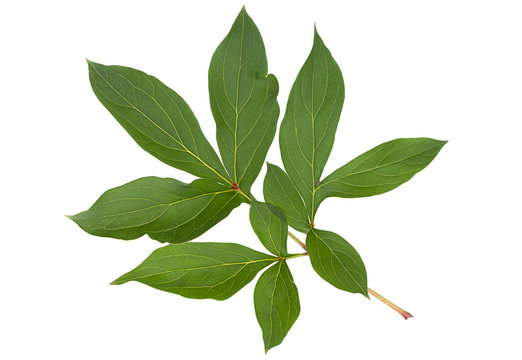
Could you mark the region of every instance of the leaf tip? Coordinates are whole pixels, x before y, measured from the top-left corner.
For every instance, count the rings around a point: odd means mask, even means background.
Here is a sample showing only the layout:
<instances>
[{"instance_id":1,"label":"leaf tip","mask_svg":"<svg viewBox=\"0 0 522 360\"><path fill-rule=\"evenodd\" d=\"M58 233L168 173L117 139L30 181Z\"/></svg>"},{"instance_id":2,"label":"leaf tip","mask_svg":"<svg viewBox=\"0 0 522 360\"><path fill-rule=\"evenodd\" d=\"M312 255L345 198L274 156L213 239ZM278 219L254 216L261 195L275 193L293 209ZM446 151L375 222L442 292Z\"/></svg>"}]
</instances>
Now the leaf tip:
<instances>
[{"instance_id":1,"label":"leaf tip","mask_svg":"<svg viewBox=\"0 0 522 360\"><path fill-rule=\"evenodd\" d=\"M64 215L66 218L76 223L77 222L75 218L75 215Z\"/></svg>"},{"instance_id":2,"label":"leaf tip","mask_svg":"<svg viewBox=\"0 0 522 360\"><path fill-rule=\"evenodd\" d=\"M267 344L265 344L264 348L264 352L266 356L268 352L271 348L272 348L269 343Z\"/></svg>"},{"instance_id":3,"label":"leaf tip","mask_svg":"<svg viewBox=\"0 0 522 360\"><path fill-rule=\"evenodd\" d=\"M314 43L313 41L314 45L323 41L322 40L319 34L317 29L317 25L315 21L314 23Z\"/></svg>"},{"instance_id":4,"label":"leaf tip","mask_svg":"<svg viewBox=\"0 0 522 360\"><path fill-rule=\"evenodd\" d=\"M445 146L448 142L448 140L444 140L432 139L434 143L436 143L438 148L440 149Z\"/></svg>"},{"instance_id":5,"label":"leaf tip","mask_svg":"<svg viewBox=\"0 0 522 360\"><path fill-rule=\"evenodd\" d=\"M248 17L248 14L246 10L246 6L244 5L243 5L240 11L239 16L242 16L247 15Z\"/></svg>"},{"instance_id":6,"label":"leaf tip","mask_svg":"<svg viewBox=\"0 0 522 360\"><path fill-rule=\"evenodd\" d=\"M87 58L86 57L86 61L87 63L89 68L95 68L100 66L101 64L95 62L90 60Z\"/></svg>"},{"instance_id":7,"label":"leaf tip","mask_svg":"<svg viewBox=\"0 0 522 360\"><path fill-rule=\"evenodd\" d=\"M437 147L439 152L448 142L448 140L435 140L437 143Z\"/></svg>"},{"instance_id":8,"label":"leaf tip","mask_svg":"<svg viewBox=\"0 0 522 360\"><path fill-rule=\"evenodd\" d=\"M325 45L321 37L318 32L317 27L315 21L314 23L314 36L312 50L315 49L324 47Z\"/></svg>"},{"instance_id":9,"label":"leaf tip","mask_svg":"<svg viewBox=\"0 0 522 360\"><path fill-rule=\"evenodd\" d=\"M129 280L125 280L124 276L128 274L125 274L117 278L108 284L111 285L120 285L125 283Z\"/></svg>"}]
</instances>

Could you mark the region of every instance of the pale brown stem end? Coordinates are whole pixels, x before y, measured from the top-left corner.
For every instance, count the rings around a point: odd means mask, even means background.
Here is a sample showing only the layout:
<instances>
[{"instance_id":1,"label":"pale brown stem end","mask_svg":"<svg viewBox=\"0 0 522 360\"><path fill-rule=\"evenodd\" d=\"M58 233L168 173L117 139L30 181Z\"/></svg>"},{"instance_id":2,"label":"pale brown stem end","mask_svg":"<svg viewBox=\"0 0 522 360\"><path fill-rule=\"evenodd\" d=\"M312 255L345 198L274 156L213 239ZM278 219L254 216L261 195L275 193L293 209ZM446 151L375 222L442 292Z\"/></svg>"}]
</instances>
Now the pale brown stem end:
<instances>
[{"instance_id":1,"label":"pale brown stem end","mask_svg":"<svg viewBox=\"0 0 522 360\"><path fill-rule=\"evenodd\" d=\"M369 288L368 289L368 293L370 294L381 301L400 314L406 320L413 317L413 315L394 304L373 290Z\"/></svg>"}]
</instances>

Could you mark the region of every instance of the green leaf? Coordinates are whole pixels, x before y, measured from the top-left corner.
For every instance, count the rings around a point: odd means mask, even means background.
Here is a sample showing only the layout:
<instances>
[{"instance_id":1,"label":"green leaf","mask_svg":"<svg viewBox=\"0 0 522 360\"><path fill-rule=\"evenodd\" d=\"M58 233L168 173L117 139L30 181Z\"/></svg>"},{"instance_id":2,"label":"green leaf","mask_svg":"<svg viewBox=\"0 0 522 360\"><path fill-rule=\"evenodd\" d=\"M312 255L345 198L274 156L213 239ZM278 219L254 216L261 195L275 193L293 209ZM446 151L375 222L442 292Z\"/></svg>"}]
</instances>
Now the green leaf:
<instances>
[{"instance_id":1,"label":"green leaf","mask_svg":"<svg viewBox=\"0 0 522 360\"><path fill-rule=\"evenodd\" d=\"M186 102L175 92L154 77L140 71L131 68L119 66L107 66L88 61L90 81L94 92L100 101L143 149L167 164L197 176L216 180L225 184L232 184L216 153L205 137L193 113Z\"/></svg>"},{"instance_id":2,"label":"green leaf","mask_svg":"<svg viewBox=\"0 0 522 360\"><path fill-rule=\"evenodd\" d=\"M435 157L447 142L428 138L403 138L390 141L382 144L357 157L332 173L322 181L316 192L316 208L325 198L333 196L348 198L366 197L385 193L395 188L409 180L428 165Z\"/></svg>"},{"instance_id":3,"label":"green leaf","mask_svg":"<svg viewBox=\"0 0 522 360\"><path fill-rule=\"evenodd\" d=\"M275 264L264 272L259 279L256 285L254 293L254 301L256 316L259 324L262 330L265 349L265 352L281 343L298 317L300 312L300 306L297 288L294 283L293 278L287 265L285 259Z\"/></svg>"},{"instance_id":4,"label":"green leaf","mask_svg":"<svg viewBox=\"0 0 522 360\"><path fill-rule=\"evenodd\" d=\"M289 225L300 232L306 233L310 230L310 226L306 209L303 200L292 182L286 173L282 169L275 165L271 164L267 164L267 172L265 177L263 190L265 201L276 206L282 210L286 216Z\"/></svg>"},{"instance_id":5,"label":"green leaf","mask_svg":"<svg viewBox=\"0 0 522 360\"><path fill-rule=\"evenodd\" d=\"M338 235L332 232L314 229L307 234L306 241L306 245L312 266L316 272L320 276L328 282L339 289L354 293L361 293L368 298L367 277L366 270L363 261L357 252L348 242Z\"/></svg>"},{"instance_id":6,"label":"green leaf","mask_svg":"<svg viewBox=\"0 0 522 360\"><path fill-rule=\"evenodd\" d=\"M93 235L117 238L126 240L135 239L147 234L153 239L163 242L177 243L194 239L205 232L227 216L236 207L240 204L239 193L228 187L203 178L188 184L170 178L144 177L107 191L87 210L71 217L82 229Z\"/></svg>"},{"instance_id":7,"label":"green leaf","mask_svg":"<svg viewBox=\"0 0 522 360\"><path fill-rule=\"evenodd\" d=\"M331 151L344 99L344 84L341 71L317 32L315 30L313 48L308 58L301 69L293 85L290 93L286 112L282 121L280 131L280 142L281 154L285 169L291 180L296 186L304 200L311 222L314 223L315 193L323 170Z\"/></svg>"},{"instance_id":8,"label":"green leaf","mask_svg":"<svg viewBox=\"0 0 522 360\"><path fill-rule=\"evenodd\" d=\"M215 51L210 64L209 75L209 88L211 109L215 119L217 128L217 141L225 167L235 182L244 192L249 193L250 188L261 169L268 150L275 135L277 121L279 114L279 108L276 98L278 91L278 84L276 78L272 74L268 75L267 60L263 41L258 29L243 7L228 34Z\"/></svg>"},{"instance_id":9,"label":"green leaf","mask_svg":"<svg viewBox=\"0 0 522 360\"><path fill-rule=\"evenodd\" d=\"M157 289L181 295L185 297L199 299L209 298L219 300L224 300L230 297L251 281L260 270L278 259L238 244L228 243L185 243L165 246L156 250L139 266L115 280L113 284L117 285L132 281L137 281Z\"/></svg>"},{"instance_id":10,"label":"green leaf","mask_svg":"<svg viewBox=\"0 0 522 360\"><path fill-rule=\"evenodd\" d=\"M250 220L252 228L266 249L279 257L288 256L287 248L288 227L286 218L282 211L273 205L252 200L250 210Z\"/></svg>"}]
</instances>

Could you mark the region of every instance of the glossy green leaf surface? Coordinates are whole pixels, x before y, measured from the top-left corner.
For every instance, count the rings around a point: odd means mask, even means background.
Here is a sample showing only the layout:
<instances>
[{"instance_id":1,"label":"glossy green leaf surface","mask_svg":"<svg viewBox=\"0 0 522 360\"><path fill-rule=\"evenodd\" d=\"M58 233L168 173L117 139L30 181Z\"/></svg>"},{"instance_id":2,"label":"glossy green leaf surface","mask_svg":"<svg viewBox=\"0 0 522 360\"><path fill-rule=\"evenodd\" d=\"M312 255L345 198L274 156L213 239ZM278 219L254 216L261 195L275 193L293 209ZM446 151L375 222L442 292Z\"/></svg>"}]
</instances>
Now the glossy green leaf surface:
<instances>
[{"instance_id":1,"label":"glossy green leaf surface","mask_svg":"<svg viewBox=\"0 0 522 360\"><path fill-rule=\"evenodd\" d=\"M389 191L408 181L417 173L426 167L434 159L446 142L428 138L401 138L384 143L357 157L332 173L322 181L316 192L316 207L327 197L334 196L348 198L366 197L381 194Z\"/></svg>"},{"instance_id":2,"label":"glossy green leaf surface","mask_svg":"<svg viewBox=\"0 0 522 360\"><path fill-rule=\"evenodd\" d=\"M272 266L261 275L256 285L254 293L254 303L257 320L262 330L265 352L281 343L298 317L300 312L300 307L298 291L285 259Z\"/></svg>"},{"instance_id":3,"label":"glossy green leaf surface","mask_svg":"<svg viewBox=\"0 0 522 360\"><path fill-rule=\"evenodd\" d=\"M209 70L209 89L211 109L216 122L218 144L225 167L234 181L244 192L249 193L251 186L261 169L268 150L275 135L277 121L279 114L279 108L276 98L278 91L278 84L274 75L268 75L267 61L264 44L259 30L243 8L232 26L231 30L216 50L212 58Z\"/></svg>"},{"instance_id":4,"label":"glossy green leaf surface","mask_svg":"<svg viewBox=\"0 0 522 360\"><path fill-rule=\"evenodd\" d=\"M306 241L306 245L312 266L318 275L331 284L339 289L354 293L361 293L368 298L367 279L366 270L363 261L355 249L345 240L340 236L332 232L317 229L313 229L307 234Z\"/></svg>"},{"instance_id":5,"label":"glossy green leaf surface","mask_svg":"<svg viewBox=\"0 0 522 360\"><path fill-rule=\"evenodd\" d=\"M191 240L202 234L224 218L236 207L240 204L239 194L228 187L206 179L200 179L188 184L169 178L145 177L106 191L89 209L76 215L69 217L74 221L85 231L93 235L117 238L126 240L135 239L147 234L153 239L163 242L177 243Z\"/></svg>"},{"instance_id":6,"label":"glossy green leaf surface","mask_svg":"<svg viewBox=\"0 0 522 360\"><path fill-rule=\"evenodd\" d=\"M200 177L214 179L220 182L230 184L231 182L216 153L205 137L192 111L184 100L175 92L169 88L156 78L138 70L121 66L107 66L89 61L89 75L92 88L98 99L143 149L167 164Z\"/></svg>"},{"instance_id":7,"label":"glossy green leaf surface","mask_svg":"<svg viewBox=\"0 0 522 360\"><path fill-rule=\"evenodd\" d=\"M137 281L157 289L177 294L188 298L225 300L233 295L252 280L260 270L277 260L275 257L262 253L238 244L228 243L192 243L174 244L165 246L156 250L139 266L115 280L113 284L117 285L132 281Z\"/></svg>"},{"instance_id":8,"label":"glossy green leaf surface","mask_svg":"<svg viewBox=\"0 0 522 360\"><path fill-rule=\"evenodd\" d=\"M263 191L265 201L276 206L282 210L286 216L289 225L300 232L307 233L311 228L309 224L308 215L302 198L299 194L295 186L285 172L278 166L271 164L267 164L267 172L264 180Z\"/></svg>"},{"instance_id":9,"label":"glossy green leaf surface","mask_svg":"<svg viewBox=\"0 0 522 360\"><path fill-rule=\"evenodd\" d=\"M287 249L288 227L287 220L282 211L273 205L253 200L251 203L250 212L250 220L252 228L263 245L272 253L280 257L288 255Z\"/></svg>"},{"instance_id":10,"label":"glossy green leaf surface","mask_svg":"<svg viewBox=\"0 0 522 360\"><path fill-rule=\"evenodd\" d=\"M332 148L336 130L344 100L344 83L340 69L329 51L316 31L315 31L312 51L301 69L293 85L290 93L286 111L280 127L280 150L285 169L291 180L296 186L304 200L310 218L313 224L315 204L315 191L318 186L321 175Z\"/></svg>"}]
</instances>

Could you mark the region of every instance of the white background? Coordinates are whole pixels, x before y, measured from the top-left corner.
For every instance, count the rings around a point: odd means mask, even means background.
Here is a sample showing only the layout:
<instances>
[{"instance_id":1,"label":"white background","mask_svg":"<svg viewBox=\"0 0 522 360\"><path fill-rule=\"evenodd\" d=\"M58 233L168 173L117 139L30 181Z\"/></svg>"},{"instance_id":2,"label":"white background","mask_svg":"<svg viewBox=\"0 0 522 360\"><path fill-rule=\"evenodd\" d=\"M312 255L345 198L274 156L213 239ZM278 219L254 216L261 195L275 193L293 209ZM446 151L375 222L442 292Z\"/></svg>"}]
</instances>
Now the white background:
<instances>
[{"instance_id":1,"label":"white background","mask_svg":"<svg viewBox=\"0 0 522 360\"><path fill-rule=\"evenodd\" d=\"M520 124L522 119L522 4L518 1L247 1L90 1L5 1L0 9L1 58L1 149L0 352L1 359L493 359L521 359L521 277L522 273ZM343 71L346 87L346 99L335 143L325 174L372 147L393 138L423 136L450 140L432 164L408 183L385 195L362 199L328 199L319 210L316 226L339 233L356 247L366 263L370 286L416 315L407 321L378 301L336 290L313 273L308 258L298 258L289 263L300 293L302 313L282 344L264 355L261 332L255 318L252 301L254 281L226 302L187 299L134 283L109 287L109 282L138 264L160 244L147 238L125 241L89 236L63 216L87 209L103 191L142 176L169 176L189 182L192 176L168 167L140 149L96 99L89 85L85 57L100 63L131 66L153 74L182 95L195 112L208 139L215 145L215 128L208 103L207 72L211 54L228 31L243 3L260 29L266 45L270 71L279 78L282 113L293 80L311 48L314 23ZM248 205L243 205L199 240L237 242L262 250L248 223ZM266 160L281 164L276 140ZM263 170L252 192L260 199Z\"/></svg>"}]
</instances>

